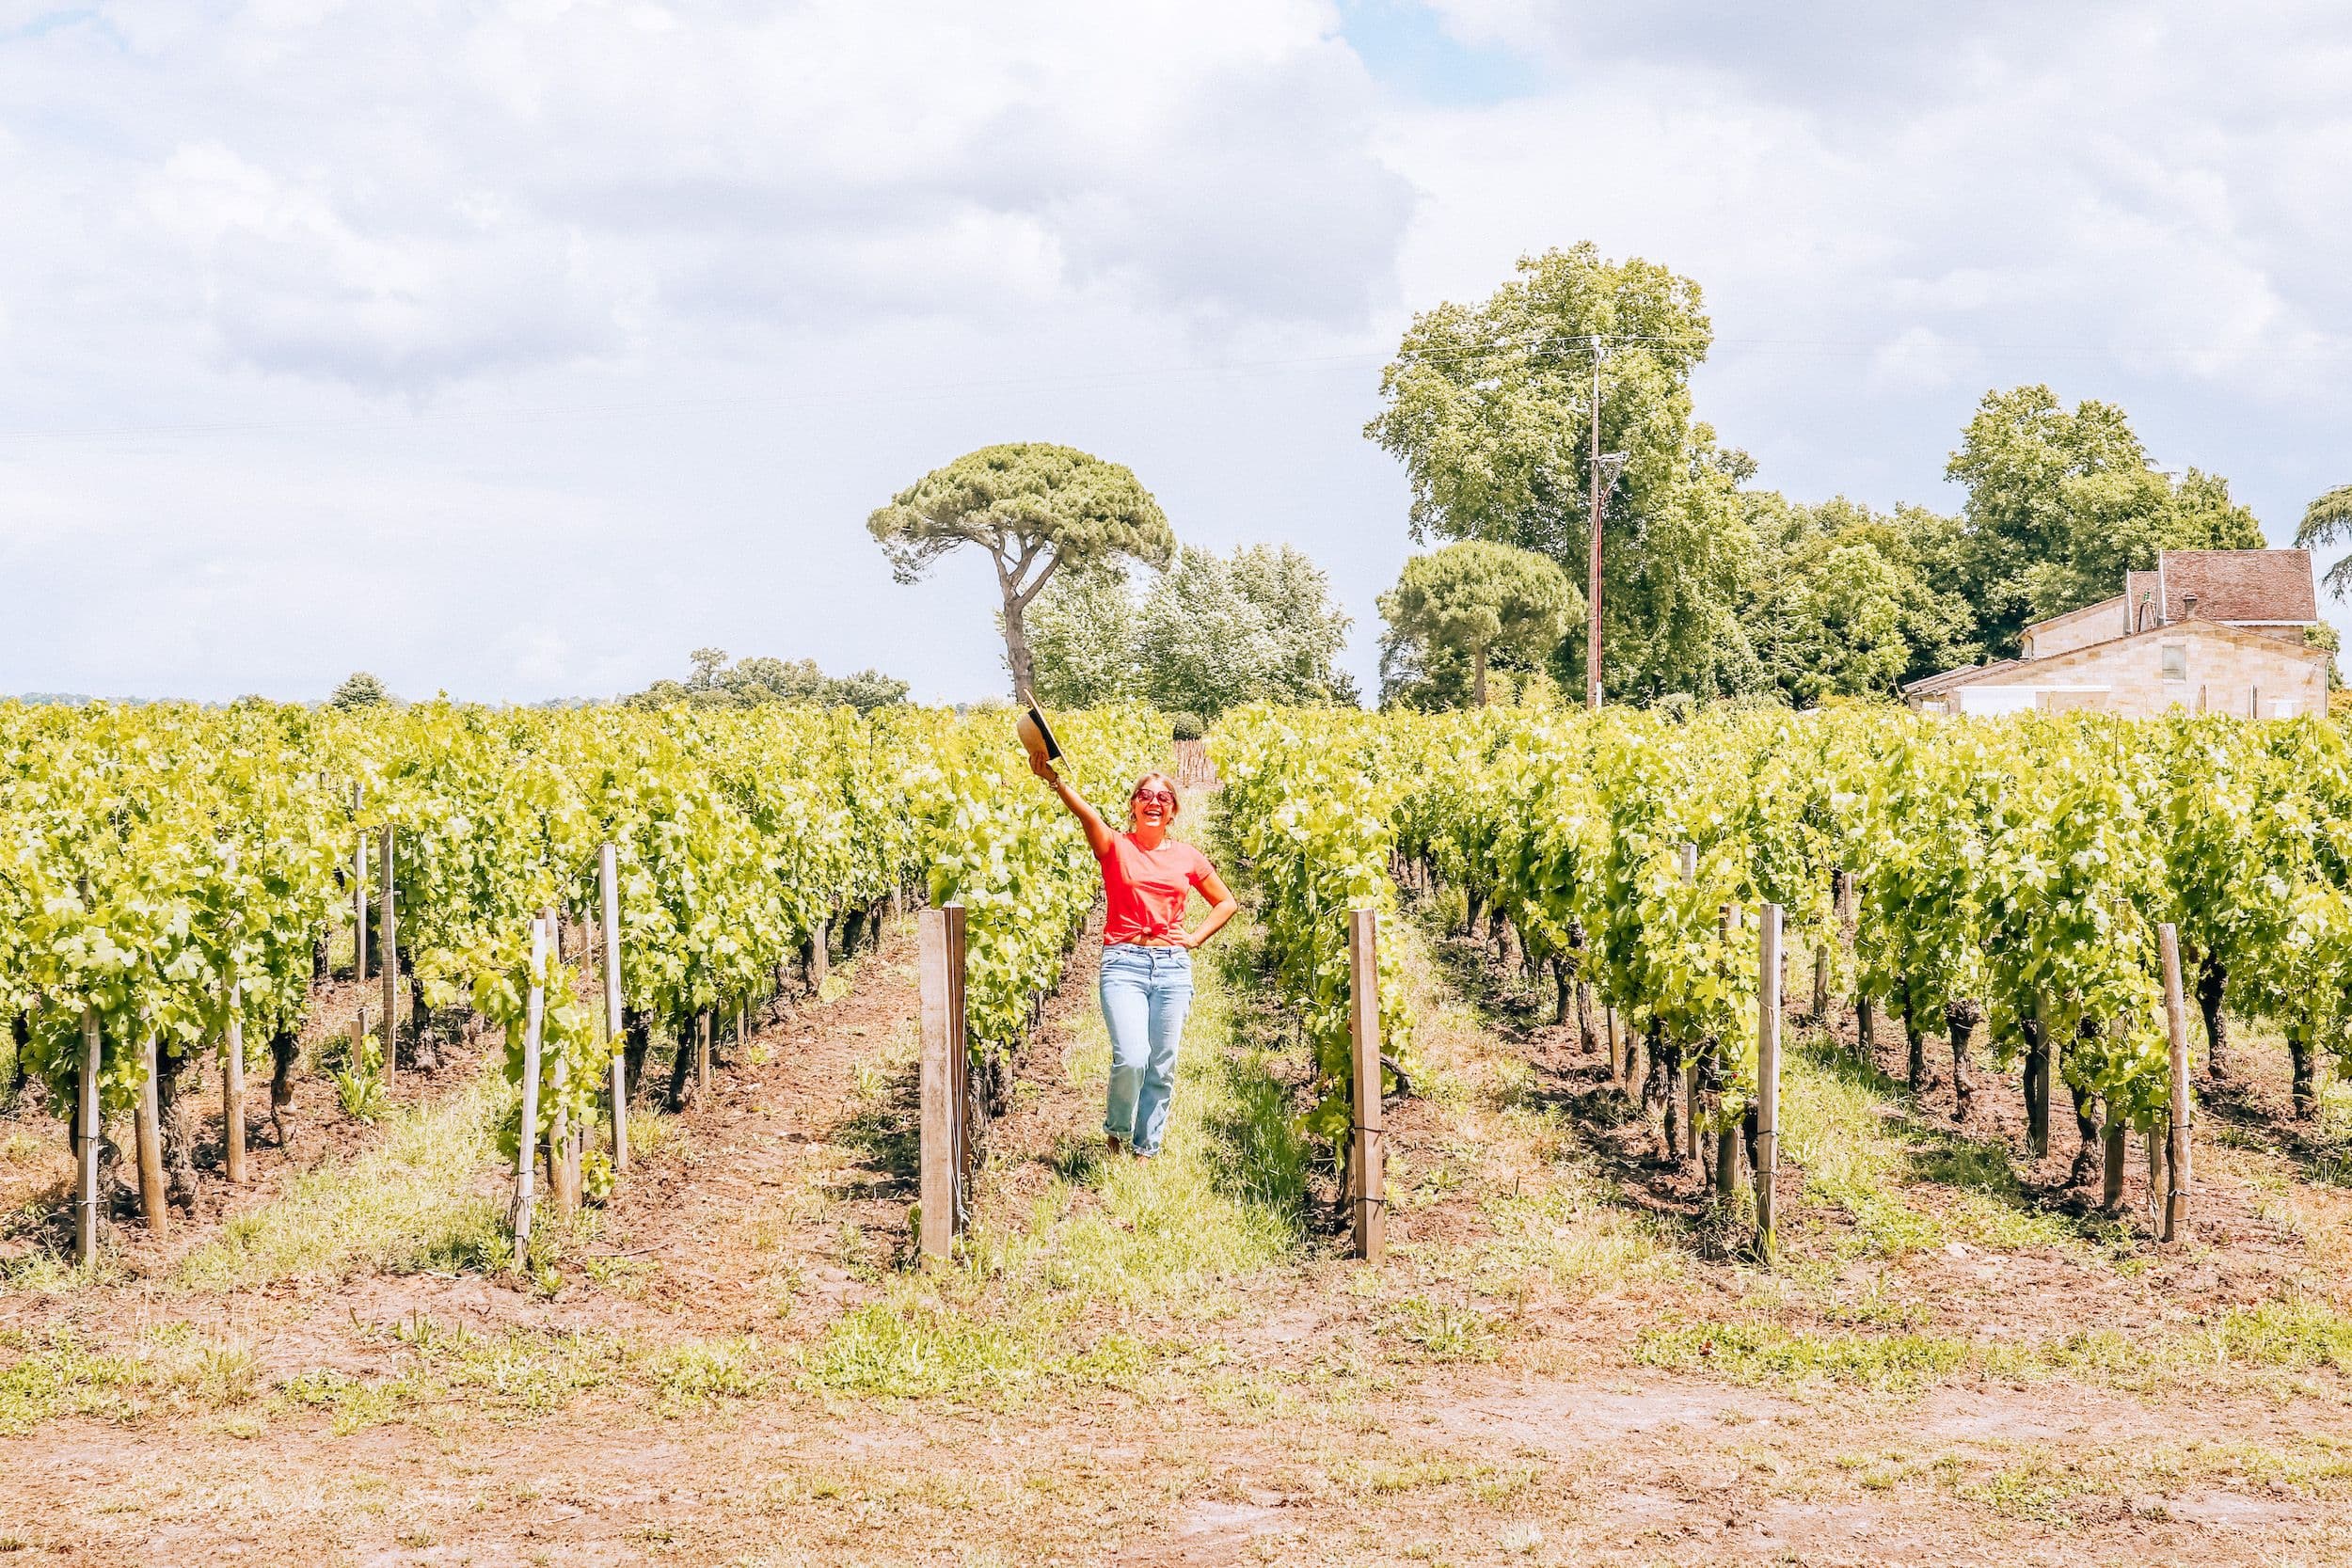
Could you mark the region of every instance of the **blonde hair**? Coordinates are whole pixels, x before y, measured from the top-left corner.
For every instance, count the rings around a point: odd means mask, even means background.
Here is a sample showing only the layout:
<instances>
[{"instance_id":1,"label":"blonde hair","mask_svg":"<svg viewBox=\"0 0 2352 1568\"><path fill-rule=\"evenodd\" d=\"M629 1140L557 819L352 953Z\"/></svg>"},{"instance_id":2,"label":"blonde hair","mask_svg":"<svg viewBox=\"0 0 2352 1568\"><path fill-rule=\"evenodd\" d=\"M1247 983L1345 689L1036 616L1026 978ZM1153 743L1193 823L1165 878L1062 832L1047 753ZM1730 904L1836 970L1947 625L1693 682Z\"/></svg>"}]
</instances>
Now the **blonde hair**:
<instances>
[{"instance_id":1,"label":"blonde hair","mask_svg":"<svg viewBox=\"0 0 2352 1568\"><path fill-rule=\"evenodd\" d=\"M1182 792L1174 780L1165 773L1154 770L1141 775L1131 789L1128 800L1131 809L1136 799L1147 785L1156 782L1165 786L1174 802L1168 812L1169 820L1174 820L1181 813Z\"/></svg>"}]
</instances>

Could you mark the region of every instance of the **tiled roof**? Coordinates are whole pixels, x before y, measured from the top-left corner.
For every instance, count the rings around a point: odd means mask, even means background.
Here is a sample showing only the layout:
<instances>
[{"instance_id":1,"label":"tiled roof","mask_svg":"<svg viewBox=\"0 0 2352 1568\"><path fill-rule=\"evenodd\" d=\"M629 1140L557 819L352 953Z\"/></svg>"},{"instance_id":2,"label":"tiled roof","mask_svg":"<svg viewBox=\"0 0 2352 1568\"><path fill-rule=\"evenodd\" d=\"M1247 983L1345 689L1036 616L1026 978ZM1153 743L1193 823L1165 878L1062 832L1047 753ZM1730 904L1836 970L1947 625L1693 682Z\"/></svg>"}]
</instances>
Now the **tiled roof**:
<instances>
[{"instance_id":1,"label":"tiled roof","mask_svg":"<svg viewBox=\"0 0 2352 1568\"><path fill-rule=\"evenodd\" d=\"M2160 573L2153 570L2126 572L2127 626L2137 626L2144 601L2151 617L2161 616Z\"/></svg>"},{"instance_id":2,"label":"tiled roof","mask_svg":"<svg viewBox=\"0 0 2352 1568\"><path fill-rule=\"evenodd\" d=\"M2029 635L2098 611L2109 610L2119 603L2119 598L2108 598L2028 624L2023 630ZM2153 579L2154 574L2146 574Z\"/></svg>"},{"instance_id":3,"label":"tiled roof","mask_svg":"<svg viewBox=\"0 0 2352 1568\"><path fill-rule=\"evenodd\" d=\"M1961 667L1905 684L1899 689L1906 693L1925 692L1931 693L1961 684L1992 672L2008 668L2019 662L2013 659L2005 659L1984 664Z\"/></svg>"},{"instance_id":4,"label":"tiled roof","mask_svg":"<svg viewBox=\"0 0 2352 1568\"><path fill-rule=\"evenodd\" d=\"M2187 550L2162 552L2158 571L2164 590L2163 611L2168 622L2183 618L2188 594L2197 595L2197 615L2208 620L2243 623L2312 623L2319 620L2310 552L2300 549ZM2133 579L2151 575L2134 573Z\"/></svg>"}]
</instances>

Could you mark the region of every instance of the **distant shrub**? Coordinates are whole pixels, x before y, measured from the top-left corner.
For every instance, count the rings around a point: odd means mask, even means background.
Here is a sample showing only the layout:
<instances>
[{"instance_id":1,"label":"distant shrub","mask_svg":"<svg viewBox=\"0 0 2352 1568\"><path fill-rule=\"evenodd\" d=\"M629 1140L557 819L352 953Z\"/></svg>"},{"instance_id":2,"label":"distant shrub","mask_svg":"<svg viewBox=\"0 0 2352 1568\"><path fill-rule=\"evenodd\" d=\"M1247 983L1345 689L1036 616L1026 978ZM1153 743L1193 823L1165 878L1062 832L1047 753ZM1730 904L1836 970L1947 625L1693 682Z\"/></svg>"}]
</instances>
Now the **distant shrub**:
<instances>
[{"instance_id":1,"label":"distant shrub","mask_svg":"<svg viewBox=\"0 0 2352 1568\"><path fill-rule=\"evenodd\" d=\"M390 694L380 678L368 672L356 672L336 688L329 699L329 705L340 710L349 711L383 705L393 701Z\"/></svg>"}]
</instances>

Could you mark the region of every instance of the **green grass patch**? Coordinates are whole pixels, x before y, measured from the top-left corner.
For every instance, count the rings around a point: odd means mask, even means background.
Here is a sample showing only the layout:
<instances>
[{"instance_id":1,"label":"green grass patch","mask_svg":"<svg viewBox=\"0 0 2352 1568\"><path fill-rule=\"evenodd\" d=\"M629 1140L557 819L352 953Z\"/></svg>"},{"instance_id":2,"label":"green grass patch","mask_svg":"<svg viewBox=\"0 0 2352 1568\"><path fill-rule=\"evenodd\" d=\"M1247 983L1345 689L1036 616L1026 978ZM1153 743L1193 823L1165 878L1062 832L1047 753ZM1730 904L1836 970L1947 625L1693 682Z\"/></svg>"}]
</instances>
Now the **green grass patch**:
<instances>
[{"instance_id":1,"label":"green grass patch","mask_svg":"<svg viewBox=\"0 0 2352 1568\"><path fill-rule=\"evenodd\" d=\"M0 1435L19 1435L52 1418L72 1415L131 1423L152 1412L230 1408L252 1399L259 1387L257 1362L242 1345L200 1338L185 1322L150 1327L127 1350L101 1350L63 1324L40 1332L0 1332Z\"/></svg>"},{"instance_id":2,"label":"green grass patch","mask_svg":"<svg viewBox=\"0 0 2352 1568\"><path fill-rule=\"evenodd\" d=\"M996 1310L977 1311L941 1300L921 1282L904 1282L886 1299L859 1308L839 1320L809 1352L803 1364L810 1379L821 1387L862 1394L914 1398L933 1396L1019 1398L1066 1384L1134 1387L1158 1356L1142 1339L1114 1331L1089 1344L1082 1341L1072 1303L1034 1304L1025 1315Z\"/></svg>"},{"instance_id":3,"label":"green grass patch","mask_svg":"<svg viewBox=\"0 0 2352 1568\"><path fill-rule=\"evenodd\" d=\"M496 1071L485 1071L450 1099L391 1114L381 1143L358 1154L332 1159L297 1179L285 1195L224 1225L218 1237L191 1252L174 1275L175 1283L196 1291L247 1289L289 1278L343 1279L369 1273L410 1273L483 1266L504 1247L502 1203L481 1185L496 1176L496 1129L516 1093Z\"/></svg>"},{"instance_id":4,"label":"green grass patch","mask_svg":"<svg viewBox=\"0 0 2352 1568\"><path fill-rule=\"evenodd\" d=\"M2325 1367L2352 1372L2352 1321L2328 1305L2304 1296L2277 1297L2250 1307L2232 1308L2210 1331L2215 1359L2235 1365L2302 1370Z\"/></svg>"},{"instance_id":5,"label":"green grass patch","mask_svg":"<svg viewBox=\"0 0 2352 1568\"><path fill-rule=\"evenodd\" d=\"M1895 1086L1868 1067L1838 1053L1807 1047L1791 1053L1785 1063L1782 1089L1784 1148L1804 1171L1805 1197L1839 1207L1852 1221L1851 1251L1894 1259L1961 1241L2003 1252L2081 1245L2084 1233L2072 1220L2033 1211L2004 1149L1889 1113ZM1936 1187L1939 1201L1931 1209L1908 1201L1904 1189L1920 1183Z\"/></svg>"},{"instance_id":6,"label":"green grass patch","mask_svg":"<svg viewBox=\"0 0 2352 1568\"><path fill-rule=\"evenodd\" d=\"M1645 1330L1635 1340L1632 1358L1639 1364L1714 1375L1743 1383L1829 1381L1904 1392L1963 1374L2019 1379L2068 1376L2142 1386L2154 1379L2216 1371L2237 1377L2269 1370L2301 1373L2326 1369L2352 1372L2352 1320L2323 1301L2284 1295L2249 1307L2233 1308L2202 1325L2135 1334L2099 1328L2037 1340L1969 1339L1910 1329L1896 1331L1792 1328L1766 1319L1672 1322Z\"/></svg>"},{"instance_id":7,"label":"green grass patch","mask_svg":"<svg viewBox=\"0 0 2352 1568\"><path fill-rule=\"evenodd\" d=\"M1009 1291L1073 1295L1085 1303L1146 1308L1213 1309L1221 1285L1295 1259L1304 1246L1307 1150L1262 1046L1231 1046L1236 1026L1231 978L1217 964L1200 961L1166 1138L1154 1160L1109 1159L1090 1128L1056 1161L1062 1177L1037 1200L1022 1227L981 1227L963 1244L964 1270L974 1277L1002 1280ZM1109 1065L1107 1037L1098 1012L1087 1012L1072 1069L1091 1094L1099 1094ZM1080 1189L1089 1189L1094 1202L1079 1203Z\"/></svg>"},{"instance_id":8,"label":"green grass patch","mask_svg":"<svg viewBox=\"0 0 2352 1568\"><path fill-rule=\"evenodd\" d=\"M392 1326L384 1337L399 1352L394 1371L380 1377L356 1377L336 1370L315 1370L289 1378L277 1391L287 1405L331 1412L333 1430L343 1434L428 1407L459 1402L500 1420L522 1421L561 1413L583 1396L604 1392L645 1395L662 1414L686 1414L723 1400L748 1398L765 1390L772 1382L775 1358L753 1338L644 1343L618 1332L512 1329L485 1335L420 1314Z\"/></svg>"},{"instance_id":9,"label":"green grass patch","mask_svg":"<svg viewBox=\"0 0 2352 1568\"><path fill-rule=\"evenodd\" d=\"M337 1433L347 1433L433 1406L459 1403L499 1419L526 1420L560 1413L583 1395L603 1391L644 1396L661 1414L685 1414L724 1401L753 1397L771 1386L780 1359L753 1338L644 1343L611 1331L562 1332L515 1328L485 1335L421 1314L371 1332L389 1358L381 1375L356 1375L341 1369L314 1368L268 1383L246 1345L204 1336L184 1321L151 1325L121 1348L103 1348L67 1328L0 1334L0 1435L20 1435L60 1417L86 1417L134 1426L152 1417L237 1409L326 1413Z\"/></svg>"},{"instance_id":10,"label":"green grass patch","mask_svg":"<svg viewBox=\"0 0 2352 1568\"><path fill-rule=\"evenodd\" d=\"M883 1297L840 1318L803 1354L804 1373L820 1387L880 1395L1016 1398L1051 1385L1132 1386L1171 1353L1120 1323L1130 1312L1208 1320L1232 1310L1232 1285L1303 1257L1306 1151L1263 1048L1232 1044L1235 1023L1231 974L1205 959L1196 964L1196 987L1166 1140L1154 1160L1110 1159L1090 1127L1069 1141L1052 1162L1057 1175L1017 1222L983 1222L961 1242L953 1266L889 1281ZM1108 1066L1108 1044L1098 1014L1089 1009L1072 1062L1073 1079L1099 1094Z\"/></svg>"},{"instance_id":11,"label":"green grass patch","mask_svg":"<svg viewBox=\"0 0 2352 1568\"><path fill-rule=\"evenodd\" d=\"M1499 1356L1511 1326L1506 1321L1474 1307L1412 1295L1387 1306L1380 1314L1380 1333L1413 1346L1422 1359L1437 1362L1491 1362Z\"/></svg>"},{"instance_id":12,"label":"green grass patch","mask_svg":"<svg viewBox=\"0 0 2352 1568\"><path fill-rule=\"evenodd\" d=\"M2064 1527L2075 1522L2070 1505L2106 1489L2106 1483L2076 1464L2053 1457L2036 1457L1979 1479L1960 1481L1954 1489L1958 1496L2005 1517Z\"/></svg>"},{"instance_id":13,"label":"green grass patch","mask_svg":"<svg viewBox=\"0 0 2352 1568\"><path fill-rule=\"evenodd\" d=\"M1446 1141L1416 1165L1391 1150L1388 1175L1391 1212L1408 1212L1474 1191L1486 1232L1470 1240L1416 1248L1428 1266L1493 1295L1520 1291L1531 1274L1543 1275L1564 1297L1583 1301L1631 1283L1665 1280L1682 1272L1688 1257L1658 1216L1623 1202L1584 1147L1579 1118L1621 1112L1613 1099L1571 1113L1541 1099L1538 1069L1496 1038L1497 1024L1468 993L1485 982L1485 976L1446 958L1450 930L1426 904L1382 934L1418 1019L1421 1068L1416 1085L1450 1123Z\"/></svg>"},{"instance_id":14,"label":"green grass patch","mask_svg":"<svg viewBox=\"0 0 2352 1568\"><path fill-rule=\"evenodd\" d=\"M1636 1338L1632 1357L1639 1364L1678 1370L1700 1370L1740 1383L1825 1380L1895 1390L1915 1389L1970 1368L1976 1348L1963 1339L1914 1332L1886 1335L1794 1329L1765 1322L1684 1322L1646 1329Z\"/></svg>"},{"instance_id":15,"label":"green grass patch","mask_svg":"<svg viewBox=\"0 0 2352 1568\"><path fill-rule=\"evenodd\" d=\"M1478 1266L1505 1278L1532 1270L1543 1272L1563 1294L1585 1300L1635 1280L1663 1280L1678 1275L1686 1260L1658 1219L1611 1200L1599 1179L1582 1168L1547 1167L1545 1183L1489 1197L1480 1206L1492 1232L1476 1249Z\"/></svg>"},{"instance_id":16,"label":"green grass patch","mask_svg":"<svg viewBox=\"0 0 2352 1568\"><path fill-rule=\"evenodd\" d=\"M768 1389L772 1377L758 1339L747 1336L718 1341L688 1342L665 1346L651 1357L650 1373L662 1407L675 1411L699 1408L721 1401L751 1398Z\"/></svg>"}]
</instances>

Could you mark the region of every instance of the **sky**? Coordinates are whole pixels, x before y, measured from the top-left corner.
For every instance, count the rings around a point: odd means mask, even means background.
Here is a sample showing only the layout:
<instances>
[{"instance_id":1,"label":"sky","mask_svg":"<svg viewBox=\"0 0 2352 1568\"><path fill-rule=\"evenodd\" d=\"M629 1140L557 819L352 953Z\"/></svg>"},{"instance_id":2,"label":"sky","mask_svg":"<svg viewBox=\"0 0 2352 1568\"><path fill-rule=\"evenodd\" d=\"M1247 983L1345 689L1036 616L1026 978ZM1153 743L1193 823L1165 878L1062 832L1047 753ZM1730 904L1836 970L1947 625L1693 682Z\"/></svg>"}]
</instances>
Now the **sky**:
<instances>
[{"instance_id":1,"label":"sky","mask_svg":"<svg viewBox=\"0 0 2352 1568\"><path fill-rule=\"evenodd\" d=\"M926 701L992 695L1004 680L986 562L950 558L921 586L896 585L864 519L931 467L997 440L1066 441L1134 467L1187 544L1295 543L1326 568L1356 624L1347 664L1376 688L1376 599L1410 551L1403 470L1363 436L1382 366L1415 311L1491 293L1519 256L1581 241L1669 264L1703 285L1717 343L1693 381L1699 414L1788 496L1959 506L1943 464L1983 392L2028 381L2123 404L2159 467L2220 471L2283 545L2311 496L2352 478L2352 17L2332 4L1663 4L1651 0L1130 0L1124 4L493 0L0 1L0 691L315 700L358 668L405 695L520 702L635 690L707 646L898 673Z\"/></svg>"}]
</instances>

